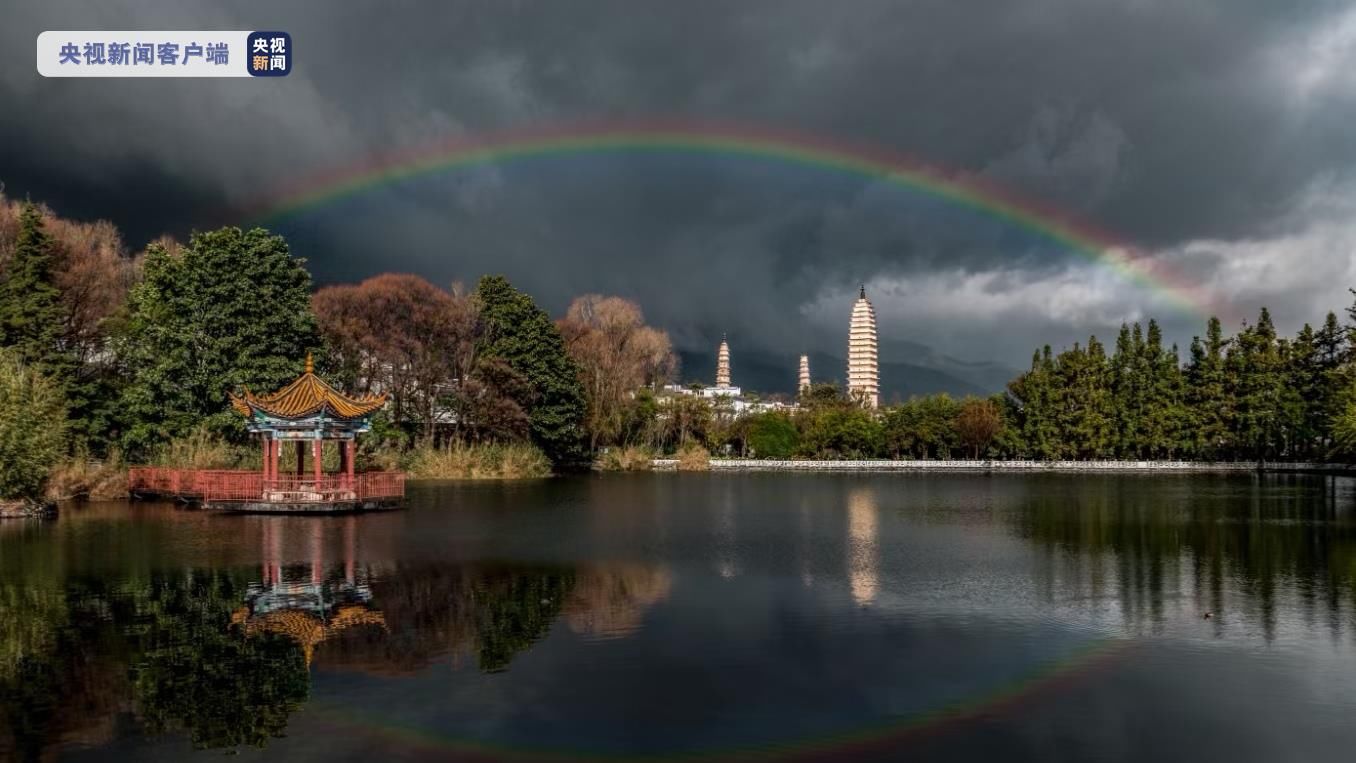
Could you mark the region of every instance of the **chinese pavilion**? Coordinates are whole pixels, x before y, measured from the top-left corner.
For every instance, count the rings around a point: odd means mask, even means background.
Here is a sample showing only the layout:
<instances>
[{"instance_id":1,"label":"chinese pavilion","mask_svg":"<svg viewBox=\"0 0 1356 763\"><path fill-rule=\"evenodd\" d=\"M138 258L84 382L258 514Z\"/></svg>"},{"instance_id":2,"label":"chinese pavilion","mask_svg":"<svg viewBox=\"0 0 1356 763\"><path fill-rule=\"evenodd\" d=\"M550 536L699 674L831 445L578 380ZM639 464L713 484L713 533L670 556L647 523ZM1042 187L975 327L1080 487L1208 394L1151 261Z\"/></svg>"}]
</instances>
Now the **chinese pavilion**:
<instances>
[{"instance_id":1,"label":"chinese pavilion","mask_svg":"<svg viewBox=\"0 0 1356 763\"><path fill-rule=\"evenodd\" d=\"M135 494L161 494L202 502L205 507L268 512L331 512L397 507L404 497L404 475L397 472L356 472L356 436L370 430L371 418L386 402L386 394L351 397L338 391L315 374L313 360L308 353L304 373L288 385L271 394L255 394L246 387L240 395L230 394L231 407L248 418L248 430L262 441L262 470L258 471L192 470L137 468L131 471L131 491ZM338 448L338 470L332 474L324 471L325 443L334 441ZM295 444L295 470L284 475L281 468L284 442Z\"/></svg>"}]
</instances>

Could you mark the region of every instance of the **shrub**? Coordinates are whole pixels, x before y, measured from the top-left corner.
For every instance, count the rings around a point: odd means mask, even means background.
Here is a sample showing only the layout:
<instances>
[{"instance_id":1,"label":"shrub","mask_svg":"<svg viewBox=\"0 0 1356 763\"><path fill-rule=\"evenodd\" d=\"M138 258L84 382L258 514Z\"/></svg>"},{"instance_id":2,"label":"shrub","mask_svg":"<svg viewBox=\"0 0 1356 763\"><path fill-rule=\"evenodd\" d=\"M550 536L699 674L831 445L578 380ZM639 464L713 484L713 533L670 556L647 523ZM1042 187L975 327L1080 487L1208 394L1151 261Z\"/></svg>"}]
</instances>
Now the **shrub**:
<instances>
[{"instance_id":1,"label":"shrub","mask_svg":"<svg viewBox=\"0 0 1356 763\"><path fill-rule=\"evenodd\" d=\"M82 448L53 469L46 488L46 498L56 501L69 500L79 498L97 500L113 500L128 497L127 467L119 450L113 447L105 459L99 460L91 458L87 450Z\"/></svg>"},{"instance_id":2,"label":"shrub","mask_svg":"<svg viewBox=\"0 0 1356 763\"><path fill-rule=\"evenodd\" d=\"M599 455L595 462L595 469L602 471L647 471L652 468L653 452L646 446L617 446L611 447Z\"/></svg>"},{"instance_id":3,"label":"shrub","mask_svg":"<svg viewBox=\"0 0 1356 763\"><path fill-rule=\"evenodd\" d=\"M794 455L800 444L799 433L790 417L784 413L774 412L750 417L746 442L753 456L759 458L784 459Z\"/></svg>"},{"instance_id":4,"label":"shrub","mask_svg":"<svg viewBox=\"0 0 1356 763\"><path fill-rule=\"evenodd\" d=\"M14 352L0 350L0 499L32 499L41 496L51 470L62 455L65 445L67 411L61 393L55 383L21 361Z\"/></svg>"},{"instance_id":5,"label":"shrub","mask_svg":"<svg viewBox=\"0 0 1356 763\"><path fill-rule=\"evenodd\" d=\"M708 471L710 467L710 454L705 448L694 444L689 444L680 449L676 455L678 462L677 467L678 471Z\"/></svg>"},{"instance_id":6,"label":"shrub","mask_svg":"<svg viewBox=\"0 0 1356 763\"><path fill-rule=\"evenodd\" d=\"M838 406L813 411L803 419L803 432L800 449L805 455L818 458L874 458L882 449L882 428L872 414L858 407Z\"/></svg>"}]
</instances>

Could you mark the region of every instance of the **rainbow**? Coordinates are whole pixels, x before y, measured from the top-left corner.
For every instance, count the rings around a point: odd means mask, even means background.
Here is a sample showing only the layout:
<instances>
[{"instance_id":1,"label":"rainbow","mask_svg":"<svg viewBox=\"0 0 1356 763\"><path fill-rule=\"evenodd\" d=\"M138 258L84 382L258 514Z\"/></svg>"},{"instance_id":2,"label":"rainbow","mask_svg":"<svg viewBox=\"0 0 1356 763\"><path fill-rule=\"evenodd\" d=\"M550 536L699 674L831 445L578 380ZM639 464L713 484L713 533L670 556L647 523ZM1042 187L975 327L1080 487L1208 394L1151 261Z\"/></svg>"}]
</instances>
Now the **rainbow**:
<instances>
[{"instance_id":1,"label":"rainbow","mask_svg":"<svg viewBox=\"0 0 1356 763\"><path fill-rule=\"evenodd\" d=\"M788 763L803 761L839 761L856 756L895 752L911 742L952 730L971 722L998 717L1045 696L1078 684L1129 655L1136 644L1131 640L1105 638L1084 645L1055 660L1039 663L1026 675L979 696L907 718L826 737L785 741L730 749L671 754L627 755L517 747L465 739L383 718L377 708L349 708L342 705L312 702L304 710L320 725L340 734L356 734L395 748L405 757L449 757L493 763L510 760L546 763L585 763L589 761L645 761L649 763L697 763L728 760Z\"/></svg>"},{"instance_id":2,"label":"rainbow","mask_svg":"<svg viewBox=\"0 0 1356 763\"><path fill-rule=\"evenodd\" d=\"M1213 300L1197 285L1123 240L1038 201L1021 197L975 173L948 171L903 154L785 130L706 122L657 121L645 122L578 123L561 126L459 136L435 143L372 156L361 162L302 179L244 211L246 217L266 226L375 189L419 177L477 166L506 163L534 157L630 153L690 153L777 162L883 182L997 219L1050 241L1164 298L1173 307L1201 317L1212 312Z\"/></svg>"}]
</instances>

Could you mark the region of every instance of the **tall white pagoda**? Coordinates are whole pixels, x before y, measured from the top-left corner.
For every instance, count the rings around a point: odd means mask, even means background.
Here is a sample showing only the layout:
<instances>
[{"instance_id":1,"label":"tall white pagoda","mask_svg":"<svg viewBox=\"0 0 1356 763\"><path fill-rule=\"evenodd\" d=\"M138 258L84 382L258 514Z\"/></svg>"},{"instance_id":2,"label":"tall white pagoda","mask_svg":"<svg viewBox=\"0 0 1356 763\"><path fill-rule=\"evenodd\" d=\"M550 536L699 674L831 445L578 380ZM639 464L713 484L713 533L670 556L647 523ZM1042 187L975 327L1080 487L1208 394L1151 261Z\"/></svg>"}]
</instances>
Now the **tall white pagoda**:
<instances>
[{"instance_id":1,"label":"tall white pagoda","mask_svg":"<svg viewBox=\"0 0 1356 763\"><path fill-rule=\"evenodd\" d=\"M718 349L718 354L716 376L716 388L731 388L730 350L724 334Z\"/></svg>"},{"instance_id":2,"label":"tall white pagoda","mask_svg":"<svg viewBox=\"0 0 1356 763\"><path fill-rule=\"evenodd\" d=\"M847 378L848 393L851 397L860 401L864 407L876 409L879 403L878 340L875 313L871 302L867 299L863 285L852 311L849 332Z\"/></svg>"}]
</instances>

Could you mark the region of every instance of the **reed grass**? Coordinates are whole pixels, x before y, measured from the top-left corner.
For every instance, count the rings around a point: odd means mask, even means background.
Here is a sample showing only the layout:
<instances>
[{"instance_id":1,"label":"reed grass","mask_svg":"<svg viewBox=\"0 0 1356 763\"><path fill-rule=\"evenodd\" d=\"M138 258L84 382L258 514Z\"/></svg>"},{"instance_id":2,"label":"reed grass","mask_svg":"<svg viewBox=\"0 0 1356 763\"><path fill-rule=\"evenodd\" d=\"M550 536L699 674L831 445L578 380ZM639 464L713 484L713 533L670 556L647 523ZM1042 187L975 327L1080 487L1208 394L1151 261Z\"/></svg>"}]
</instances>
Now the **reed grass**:
<instances>
[{"instance_id":1,"label":"reed grass","mask_svg":"<svg viewBox=\"0 0 1356 763\"><path fill-rule=\"evenodd\" d=\"M403 466L411 479L524 479L551 476L550 460L538 448L526 443L465 444L457 442L441 446L421 446L407 453L403 459Z\"/></svg>"},{"instance_id":2,"label":"reed grass","mask_svg":"<svg viewBox=\"0 0 1356 763\"><path fill-rule=\"evenodd\" d=\"M594 464L595 469L601 471L651 471L654 454L652 450L643 446L614 446L599 454Z\"/></svg>"},{"instance_id":3,"label":"reed grass","mask_svg":"<svg viewBox=\"0 0 1356 763\"><path fill-rule=\"evenodd\" d=\"M710 471L710 454L705 448L694 443L689 443L678 450L676 455L677 461L677 471Z\"/></svg>"},{"instance_id":4,"label":"reed grass","mask_svg":"<svg viewBox=\"0 0 1356 763\"><path fill-rule=\"evenodd\" d=\"M198 429L187 435L173 439L156 449L151 460L151 465L169 468L190 469L232 469L259 468L262 462L262 455L257 448L234 445L203 429Z\"/></svg>"},{"instance_id":5,"label":"reed grass","mask_svg":"<svg viewBox=\"0 0 1356 763\"><path fill-rule=\"evenodd\" d=\"M45 491L45 497L52 501L85 500L116 500L128 497L128 477L127 466L119 450L113 449L104 459L93 459L85 449L80 449L54 467L49 476Z\"/></svg>"}]
</instances>

